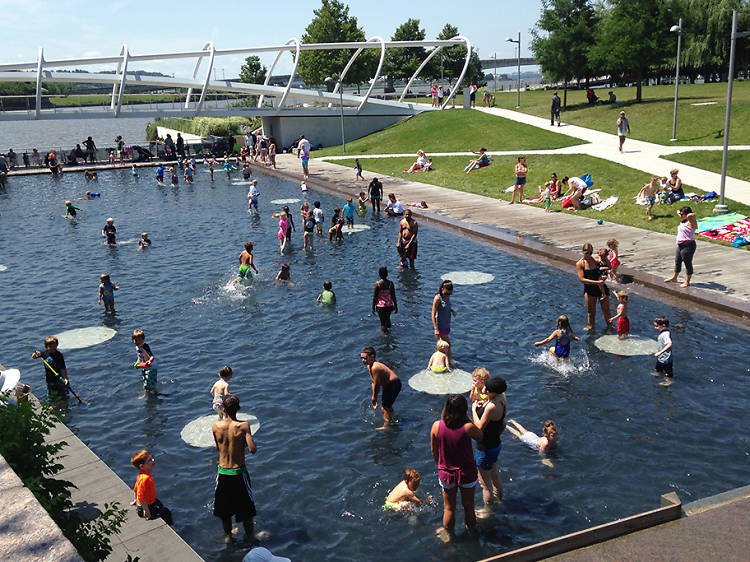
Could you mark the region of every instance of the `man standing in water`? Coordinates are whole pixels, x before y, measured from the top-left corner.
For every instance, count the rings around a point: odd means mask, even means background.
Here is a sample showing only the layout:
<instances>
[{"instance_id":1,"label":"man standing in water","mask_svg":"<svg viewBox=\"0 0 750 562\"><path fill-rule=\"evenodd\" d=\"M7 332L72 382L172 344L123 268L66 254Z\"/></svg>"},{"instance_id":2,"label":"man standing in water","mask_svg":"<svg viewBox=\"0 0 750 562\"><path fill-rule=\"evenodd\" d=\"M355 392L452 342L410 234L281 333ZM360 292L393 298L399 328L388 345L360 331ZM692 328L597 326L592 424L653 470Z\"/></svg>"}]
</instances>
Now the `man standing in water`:
<instances>
[{"instance_id":1,"label":"man standing in water","mask_svg":"<svg viewBox=\"0 0 750 562\"><path fill-rule=\"evenodd\" d=\"M221 518L226 542L231 542L232 524L232 516L243 523L247 540L256 542L253 519L256 513L251 482L245 463L245 444L252 455L258 451L251 432L249 423L245 421L238 421L236 417L240 404L236 396L228 394L224 397L223 404L226 417L222 420L213 423L212 430L219 455L218 475L216 481L214 515Z\"/></svg>"},{"instance_id":2,"label":"man standing in water","mask_svg":"<svg viewBox=\"0 0 750 562\"><path fill-rule=\"evenodd\" d=\"M400 221L399 230L399 236L396 247L400 256L400 265L404 268L407 264L407 259L411 269L414 269L414 262L417 256L418 248L418 243L417 239L418 231L418 223L413 219L411 210L407 209L404 212L404 218Z\"/></svg>"},{"instance_id":3,"label":"man standing in water","mask_svg":"<svg viewBox=\"0 0 750 562\"><path fill-rule=\"evenodd\" d=\"M362 349L360 355L362 363L366 366L367 370L372 382L372 396L371 401L374 409L378 407L378 395L382 387L382 398L381 405L383 414L384 424L380 429L384 429L393 420L393 405L402 387L401 381L394 371L382 363L375 360L376 353L373 347L369 346Z\"/></svg>"}]
</instances>

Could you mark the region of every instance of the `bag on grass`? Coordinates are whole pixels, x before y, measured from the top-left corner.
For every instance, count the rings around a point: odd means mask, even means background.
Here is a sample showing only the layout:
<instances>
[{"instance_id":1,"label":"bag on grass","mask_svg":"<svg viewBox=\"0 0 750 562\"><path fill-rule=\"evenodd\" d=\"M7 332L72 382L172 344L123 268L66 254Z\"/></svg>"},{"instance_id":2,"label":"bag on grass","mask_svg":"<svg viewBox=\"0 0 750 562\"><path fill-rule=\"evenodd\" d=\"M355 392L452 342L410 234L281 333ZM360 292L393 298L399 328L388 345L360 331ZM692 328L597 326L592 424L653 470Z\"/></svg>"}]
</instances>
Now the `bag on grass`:
<instances>
[{"instance_id":1,"label":"bag on grass","mask_svg":"<svg viewBox=\"0 0 750 562\"><path fill-rule=\"evenodd\" d=\"M588 173L581 176L580 175L580 179L586 183L587 187L591 187L595 184L591 177Z\"/></svg>"},{"instance_id":2,"label":"bag on grass","mask_svg":"<svg viewBox=\"0 0 750 562\"><path fill-rule=\"evenodd\" d=\"M742 247L746 245L750 245L750 240L749 240L744 236L742 234L738 234L732 243L733 248L734 247Z\"/></svg>"}]
</instances>

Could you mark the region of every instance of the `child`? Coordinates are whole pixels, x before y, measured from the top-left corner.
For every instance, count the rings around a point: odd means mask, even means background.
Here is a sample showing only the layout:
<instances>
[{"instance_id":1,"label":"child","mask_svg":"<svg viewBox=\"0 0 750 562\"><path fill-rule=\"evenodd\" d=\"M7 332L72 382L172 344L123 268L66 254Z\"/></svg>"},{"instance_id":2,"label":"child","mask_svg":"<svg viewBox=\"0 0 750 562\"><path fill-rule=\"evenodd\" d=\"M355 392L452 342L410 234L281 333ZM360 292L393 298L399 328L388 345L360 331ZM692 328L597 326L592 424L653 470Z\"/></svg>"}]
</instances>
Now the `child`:
<instances>
[{"instance_id":1,"label":"child","mask_svg":"<svg viewBox=\"0 0 750 562\"><path fill-rule=\"evenodd\" d=\"M488 400L489 396L483 392L486 384L490 377L489 371L483 367L477 367L472 373L473 382L470 393L470 400L472 403L476 402L478 407L484 406Z\"/></svg>"},{"instance_id":2,"label":"child","mask_svg":"<svg viewBox=\"0 0 750 562\"><path fill-rule=\"evenodd\" d=\"M514 436L518 438L524 443L542 452L556 447L559 437L558 429L554 421L548 419L544 424L541 438L532 432L527 430L520 424L511 418L508 422L507 428Z\"/></svg>"},{"instance_id":3,"label":"child","mask_svg":"<svg viewBox=\"0 0 750 562\"><path fill-rule=\"evenodd\" d=\"M571 339L578 341L581 339L574 335L567 316L562 315L558 317L556 325L557 329L551 333L548 337L543 340L534 343L535 347L543 345L555 339L555 346L549 349L550 354L557 359L569 360Z\"/></svg>"},{"instance_id":4,"label":"child","mask_svg":"<svg viewBox=\"0 0 750 562\"><path fill-rule=\"evenodd\" d=\"M132 165L131 166L131 172L134 177L137 177L138 175L137 170L134 164Z\"/></svg>"},{"instance_id":5,"label":"child","mask_svg":"<svg viewBox=\"0 0 750 562\"><path fill-rule=\"evenodd\" d=\"M314 202L313 214L316 225L316 231L319 236L323 236L322 225L324 221L324 213L320 207L321 205L319 200Z\"/></svg>"},{"instance_id":6,"label":"child","mask_svg":"<svg viewBox=\"0 0 750 562\"><path fill-rule=\"evenodd\" d=\"M254 212L257 214L259 212L258 207L258 200L260 193L259 189L257 186L258 182L254 178L251 182L251 186L248 192L248 208L251 213Z\"/></svg>"},{"instance_id":7,"label":"child","mask_svg":"<svg viewBox=\"0 0 750 562\"><path fill-rule=\"evenodd\" d=\"M156 169L155 177L156 177L157 182L162 183L164 182L164 170L165 172L164 166L160 164Z\"/></svg>"},{"instance_id":8,"label":"child","mask_svg":"<svg viewBox=\"0 0 750 562\"><path fill-rule=\"evenodd\" d=\"M611 267L609 274L610 279L617 282L617 269L621 263L619 259L619 251L618 253L619 242L613 238L608 240L606 244L609 251L607 257Z\"/></svg>"},{"instance_id":9,"label":"child","mask_svg":"<svg viewBox=\"0 0 750 562\"><path fill-rule=\"evenodd\" d=\"M318 296L317 301L318 302L325 305L334 305L336 302L336 298L335 294L332 290L332 281L325 281L323 285L323 289L322 293Z\"/></svg>"},{"instance_id":10,"label":"child","mask_svg":"<svg viewBox=\"0 0 750 562\"><path fill-rule=\"evenodd\" d=\"M616 328L618 339L625 339L629 333L629 319L627 315L627 305L629 298L628 292L623 290L619 292L614 293L618 300L617 314L612 317L610 321L612 322L617 321Z\"/></svg>"},{"instance_id":11,"label":"child","mask_svg":"<svg viewBox=\"0 0 750 562\"><path fill-rule=\"evenodd\" d=\"M306 184L307 183L303 181L302 183L301 181L300 188L302 193L306 193L308 192L308 188Z\"/></svg>"},{"instance_id":12,"label":"child","mask_svg":"<svg viewBox=\"0 0 750 562\"><path fill-rule=\"evenodd\" d=\"M215 158L213 156L212 158L208 160L208 165L210 176L210 181L214 181L214 172L215 166L217 162Z\"/></svg>"},{"instance_id":13,"label":"child","mask_svg":"<svg viewBox=\"0 0 750 562\"><path fill-rule=\"evenodd\" d=\"M110 151L109 157L109 161L110 165L114 165L115 161L115 153L114 151Z\"/></svg>"},{"instance_id":14,"label":"child","mask_svg":"<svg viewBox=\"0 0 750 562\"><path fill-rule=\"evenodd\" d=\"M148 520L152 520L161 517L168 525L172 526L172 516L170 510L165 507L156 497L156 490L153 476L151 474L155 464L155 459L148 450L140 450L131 456L131 462L139 471L134 488L134 493L135 497L130 505L137 505L137 515Z\"/></svg>"},{"instance_id":15,"label":"child","mask_svg":"<svg viewBox=\"0 0 750 562\"><path fill-rule=\"evenodd\" d=\"M518 156L518 162L515 166L515 183L512 198L510 204L514 204L517 192L520 192L519 198L519 202L523 202L523 191L526 180L528 169L525 156Z\"/></svg>"},{"instance_id":16,"label":"child","mask_svg":"<svg viewBox=\"0 0 750 562\"><path fill-rule=\"evenodd\" d=\"M225 418L225 413L223 403L224 397L229 394L230 394L228 385L233 373L232 369L228 366L223 366L219 372L219 380L214 383L210 390L210 393L212 397L212 409L217 412L219 421Z\"/></svg>"},{"instance_id":17,"label":"child","mask_svg":"<svg viewBox=\"0 0 750 562\"><path fill-rule=\"evenodd\" d=\"M287 246L287 238L288 222L286 212L279 213L275 213L271 216L279 218L279 222L278 225L279 229L277 235L279 242L280 253L284 254L283 253Z\"/></svg>"},{"instance_id":18,"label":"child","mask_svg":"<svg viewBox=\"0 0 750 562\"><path fill-rule=\"evenodd\" d=\"M114 219L110 217L106 219L106 223L102 230L102 237L106 238L105 243L109 245L116 245L116 228L113 223L114 223Z\"/></svg>"},{"instance_id":19,"label":"child","mask_svg":"<svg viewBox=\"0 0 750 562\"><path fill-rule=\"evenodd\" d=\"M360 162L359 159L355 159L355 163L356 173L355 181L359 181L360 180L364 181L364 179L362 175L362 167Z\"/></svg>"},{"instance_id":20,"label":"child","mask_svg":"<svg viewBox=\"0 0 750 562\"><path fill-rule=\"evenodd\" d=\"M66 397L68 393L69 381L65 361L62 353L57 349L59 344L58 339L54 336L50 336L45 339L44 343L45 351L35 350L31 357L34 359L42 357L45 362L45 378L49 396L57 396Z\"/></svg>"},{"instance_id":21,"label":"child","mask_svg":"<svg viewBox=\"0 0 750 562\"><path fill-rule=\"evenodd\" d=\"M193 183L194 181L194 167L190 165L189 165L187 160L185 160L184 173L184 178L187 183Z\"/></svg>"},{"instance_id":22,"label":"child","mask_svg":"<svg viewBox=\"0 0 750 562\"><path fill-rule=\"evenodd\" d=\"M280 270L277 274L275 281L281 281L290 282L290 268L289 264L282 264Z\"/></svg>"},{"instance_id":23,"label":"child","mask_svg":"<svg viewBox=\"0 0 750 562\"><path fill-rule=\"evenodd\" d=\"M248 164L246 162L243 166L242 171L242 176L245 181L248 181L250 178L252 173L250 168Z\"/></svg>"},{"instance_id":24,"label":"child","mask_svg":"<svg viewBox=\"0 0 750 562\"><path fill-rule=\"evenodd\" d=\"M339 216L342 211L338 208L334 208L333 215L331 222L331 226L329 229L329 241L333 241L335 237L335 239L343 239L343 236L341 232L341 226L339 223Z\"/></svg>"},{"instance_id":25,"label":"child","mask_svg":"<svg viewBox=\"0 0 750 562\"><path fill-rule=\"evenodd\" d=\"M146 248L151 246L151 241L148 237L148 233L146 232L142 232L141 234L141 238L139 241L139 249L141 249Z\"/></svg>"},{"instance_id":26,"label":"child","mask_svg":"<svg viewBox=\"0 0 750 562\"><path fill-rule=\"evenodd\" d=\"M358 200L358 208L357 212L360 217L364 217L366 215L367 211L366 203L369 199L364 192L360 192Z\"/></svg>"},{"instance_id":27,"label":"child","mask_svg":"<svg viewBox=\"0 0 750 562\"><path fill-rule=\"evenodd\" d=\"M346 224L350 230L353 229L354 223L354 218L355 208L353 204L353 199L349 198L346 205L343 208L343 214L346 220Z\"/></svg>"},{"instance_id":28,"label":"child","mask_svg":"<svg viewBox=\"0 0 750 562\"><path fill-rule=\"evenodd\" d=\"M84 178L85 176L86 181L94 181L98 180L98 177L97 172L88 170L87 169L84 173Z\"/></svg>"},{"instance_id":29,"label":"child","mask_svg":"<svg viewBox=\"0 0 750 562\"><path fill-rule=\"evenodd\" d=\"M673 345L669 328L669 320L664 316L654 319L654 328L659 331L658 342L659 350L653 354L657 359L655 370L651 373L655 376L665 375L665 379L659 384L662 386L670 386L673 381L673 357Z\"/></svg>"},{"instance_id":30,"label":"child","mask_svg":"<svg viewBox=\"0 0 750 562\"><path fill-rule=\"evenodd\" d=\"M307 211L303 224L303 229L304 233L303 250L307 250L308 249L313 250L314 242L315 220L312 211Z\"/></svg>"},{"instance_id":31,"label":"child","mask_svg":"<svg viewBox=\"0 0 750 562\"><path fill-rule=\"evenodd\" d=\"M412 468L406 468L403 474L403 479L388 495L383 506L383 510L389 510L398 511L410 505L410 502L421 504L422 502L416 495L416 491L419 487L421 480L421 476L417 470Z\"/></svg>"},{"instance_id":32,"label":"child","mask_svg":"<svg viewBox=\"0 0 750 562\"><path fill-rule=\"evenodd\" d=\"M114 302L114 291L120 288L110 280L109 274L100 274L100 284L98 288L98 304L104 303L105 312L115 313Z\"/></svg>"},{"instance_id":33,"label":"child","mask_svg":"<svg viewBox=\"0 0 750 562\"><path fill-rule=\"evenodd\" d=\"M135 329L132 334L132 340L136 347L138 358L133 367L142 369L143 386L145 392L154 395L156 394L157 378L157 363L149 345L145 343L145 333L139 329Z\"/></svg>"},{"instance_id":34,"label":"child","mask_svg":"<svg viewBox=\"0 0 750 562\"><path fill-rule=\"evenodd\" d=\"M74 206L70 200L66 200L68 201L65 201L66 209L65 217L76 218L77 212L80 208Z\"/></svg>"},{"instance_id":35,"label":"child","mask_svg":"<svg viewBox=\"0 0 750 562\"><path fill-rule=\"evenodd\" d=\"M245 248L238 257L239 263L238 277L233 281L236 283L243 279L252 280L251 268L258 275L258 271L253 261L253 242L247 241L244 246Z\"/></svg>"},{"instance_id":36,"label":"child","mask_svg":"<svg viewBox=\"0 0 750 562\"><path fill-rule=\"evenodd\" d=\"M438 339L436 345L436 350L432 355L428 363L428 369L436 373L442 373L450 370L449 360L450 344L446 341L442 339Z\"/></svg>"},{"instance_id":37,"label":"child","mask_svg":"<svg viewBox=\"0 0 750 562\"><path fill-rule=\"evenodd\" d=\"M236 169L225 155L225 160L223 165L223 169L225 170L227 177L228 180L231 179L231 173L233 169Z\"/></svg>"},{"instance_id":38,"label":"child","mask_svg":"<svg viewBox=\"0 0 750 562\"><path fill-rule=\"evenodd\" d=\"M659 177L653 176L650 182L644 185L636 197L638 199L642 198L645 199L647 207L647 216L649 221L653 220L652 212L652 208L656 201L656 197L660 189Z\"/></svg>"},{"instance_id":39,"label":"child","mask_svg":"<svg viewBox=\"0 0 750 562\"><path fill-rule=\"evenodd\" d=\"M174 166L170 166L169 170L170 174L171 184L174 186L178 185L179 183L178 175Z\"/></svg>"}]
</instances>

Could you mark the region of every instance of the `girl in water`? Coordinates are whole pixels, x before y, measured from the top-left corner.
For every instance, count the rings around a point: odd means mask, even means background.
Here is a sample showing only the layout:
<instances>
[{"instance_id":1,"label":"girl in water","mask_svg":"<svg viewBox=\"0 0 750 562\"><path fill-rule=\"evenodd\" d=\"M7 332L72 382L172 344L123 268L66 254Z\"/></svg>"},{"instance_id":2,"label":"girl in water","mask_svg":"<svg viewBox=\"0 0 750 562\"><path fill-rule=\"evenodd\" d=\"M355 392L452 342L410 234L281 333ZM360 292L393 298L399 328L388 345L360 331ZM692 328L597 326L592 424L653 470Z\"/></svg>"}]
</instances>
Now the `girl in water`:
<instances>
[{"instance_id":1,"label":"girl in water","mask_svg":"<svg viewBox=\"0 0 750 562\"><path fill-rule=\"evenodd\" d=\"M443 373L450 370L449 360L447 355L450 351L450 345L446 340L438 339L436 346L436 350L431 357L428 364L428 369L433 372L438 373Z\"/></svg>"},{"instance_id":2,"label":"girl in water","mask_svg":"<svg viewBox=\"0 0 750 562\"><path fill-rule=\"evenodd\" d=\"M574 335L567 316L562 314L557 320L557 329L552 332L548 337L543 340L534 343L535 347L543 345L555 339L555 346L549 349L550 354L557 359L569 360L570 350L570 344L571 340L580 341L580 339Z\"/></svg>"},{"instance_id":3,"label":"girl in water","mask_svg":"<svg viewBox=\"0 0 750 562\"><path fill-rule=\"evenodd\" d=\"M279 226L279 230L277 234L277 237L279 241L280 253L283 253L286 248L287 242L287 232L289 228L286 211L281 213L275 213L272 217L278 217L279 221L278 226Z\"/></svg>"},{"instance_id":4,"label":"girl in water","mask_svg":"<svg viewBox=\"0 0 750 562\"><path fill-rule=\"evenodd\" d=\"M376 310L381 323L381 330L385 335L391 328L391 324L390 317L392 312L398 312L398 308L394 283L388 279L388 271L386 267L380 267L379 272L380 279L375 283L372 304L372 313L375 314Z\"/></svg>"},{"instance_id":5,"label":"girl in water","mask_svg":"<svg viewBox=\"0 0 750 562\"><path fill-rule=\"evenodd\" d=\"M438 291L433 300L431 317L434 329L434 334L438 339L446 341L450 344L450 337L449 339L451 320L451 315L455 317L457 314L457 310L453 309L450 301L450 297L453 291L453 283L449 280L444 280L441 284ZM447 353L449 362L453 362L449 346Z\"/></svg>"}]
</instances>

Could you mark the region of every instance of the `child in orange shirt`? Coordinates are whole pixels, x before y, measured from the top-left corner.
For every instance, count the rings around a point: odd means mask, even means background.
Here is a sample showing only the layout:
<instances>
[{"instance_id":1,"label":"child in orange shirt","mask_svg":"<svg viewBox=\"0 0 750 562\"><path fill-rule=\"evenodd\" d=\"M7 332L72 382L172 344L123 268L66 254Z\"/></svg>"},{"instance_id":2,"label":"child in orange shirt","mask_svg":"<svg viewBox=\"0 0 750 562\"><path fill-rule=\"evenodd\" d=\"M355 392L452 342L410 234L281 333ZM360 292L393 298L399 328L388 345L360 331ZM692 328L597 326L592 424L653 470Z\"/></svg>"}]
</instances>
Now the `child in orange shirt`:
<instances>
[{"instance_id":1,"label":"child in orange shirt","mask_svg":"<svg viewBox=\"0 0 750 562\"><path fill-rule=\"evenodd\" d=\"M155 464L155 459L148 450L140 450L131 456L131 462L139 471L134 488L135 499L129 505L137 505L137 512L138 516L151 520L160 517L169 525L172 526L172 518L171 511L165 507L156 497L156 490L153 476L151 474Z\"/></svg>"}]
</instances>

